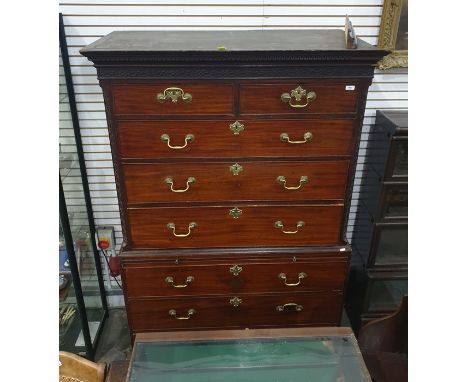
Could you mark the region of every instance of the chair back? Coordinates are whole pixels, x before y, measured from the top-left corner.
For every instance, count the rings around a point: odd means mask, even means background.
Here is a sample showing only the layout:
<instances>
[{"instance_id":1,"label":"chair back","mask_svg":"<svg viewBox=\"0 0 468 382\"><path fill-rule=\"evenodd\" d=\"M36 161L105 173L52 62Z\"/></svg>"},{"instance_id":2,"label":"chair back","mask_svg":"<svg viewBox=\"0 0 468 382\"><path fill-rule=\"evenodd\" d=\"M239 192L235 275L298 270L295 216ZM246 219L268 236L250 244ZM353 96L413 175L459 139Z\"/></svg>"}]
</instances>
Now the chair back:
<instances>
[{"instance_id":1,"label":"chair back","mask_svg":"<svg viewBox=\"0 0 468 382\"><path fill-rule=\"evenodd\" d=\"M59 356L60 363L59 370L59 382L103 382L105 374L105 363L96 363L71 353L60 351Z\"/></svg>"},{"instance_id":2,"label":"chair back","mask_svg":"<svg viewBox=\"0 0 468 382\"><path fill-rule=\"evenodd\" d=\"M398 310L394 313L386 317L374 320L365 325L359 332L358 343L363 353L385 352L400 353L408 354L408 295L403 297L402 302Z\"/></svg>"}]
</instances>

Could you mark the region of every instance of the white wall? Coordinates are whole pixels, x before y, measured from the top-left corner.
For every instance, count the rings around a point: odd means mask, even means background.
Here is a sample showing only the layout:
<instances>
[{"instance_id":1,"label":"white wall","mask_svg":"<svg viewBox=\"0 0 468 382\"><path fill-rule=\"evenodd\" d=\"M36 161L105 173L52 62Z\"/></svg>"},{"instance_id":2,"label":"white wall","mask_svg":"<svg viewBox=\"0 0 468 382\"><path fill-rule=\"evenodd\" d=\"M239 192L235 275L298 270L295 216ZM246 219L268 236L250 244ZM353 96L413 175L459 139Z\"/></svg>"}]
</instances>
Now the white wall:
<instances>
[{"instance_id":1,"label":"white wall","mask_svg":"<svg viewBox=\"0 0 468 382\"><path fill-rule=\"evenodd\" d=\"M95 70L87 59L78 53L82 47L115 30L205 30L228 29L232 30L249 29L303 29L342 28L346 13L350 16L358 36L372 44L377 44L383 0L228 0L224 1L206 0L60 0L60 10L63 14L82 136L96 225L114 225L119 248L122 238L116 190L102 93L97 81ZM374 81L369 91L363 129L360 154L364 152L368 138L369 125L373 124L376 109L407 109L408 74L406 69L394 69L385 71L376 71ZM348 230L349 238L354 222L355 202L353 200ZM359 155L356 181L359 182L362 159ZM61 91L67 90L61 85Z\"/></svg>"}]
</instances>

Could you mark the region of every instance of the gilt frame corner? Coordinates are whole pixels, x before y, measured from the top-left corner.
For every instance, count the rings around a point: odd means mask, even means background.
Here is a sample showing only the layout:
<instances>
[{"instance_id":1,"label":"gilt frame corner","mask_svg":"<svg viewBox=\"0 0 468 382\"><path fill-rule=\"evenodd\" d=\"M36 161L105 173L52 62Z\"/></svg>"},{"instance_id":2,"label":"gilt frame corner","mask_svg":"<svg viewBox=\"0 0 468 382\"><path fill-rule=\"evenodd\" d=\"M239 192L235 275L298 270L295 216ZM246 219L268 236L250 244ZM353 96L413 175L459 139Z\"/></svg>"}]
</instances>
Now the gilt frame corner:
<instances>
[{"instance_id":1,"label":"gilt frame corner","mask_svg":"<svg viewBox=\"0 0 468 382\"><path fill-rule=\"evenodd\" d=\"M392 68L408 68L408 50L395 50L396 43L402 8L404 0L384 0L384 5L383 5L380 29L378 39L378 47L389 50L392 52L377 63L377 69L384 70Z\"/></svg>"}]
</instances>

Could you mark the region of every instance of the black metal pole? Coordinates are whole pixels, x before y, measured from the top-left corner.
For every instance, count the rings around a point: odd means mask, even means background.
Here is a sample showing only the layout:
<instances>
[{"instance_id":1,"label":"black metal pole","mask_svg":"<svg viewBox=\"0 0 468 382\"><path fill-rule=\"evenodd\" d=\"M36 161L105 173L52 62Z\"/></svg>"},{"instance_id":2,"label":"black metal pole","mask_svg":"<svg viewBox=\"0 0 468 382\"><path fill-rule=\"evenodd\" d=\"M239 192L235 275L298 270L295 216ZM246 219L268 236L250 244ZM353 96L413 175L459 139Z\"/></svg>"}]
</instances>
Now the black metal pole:
<instances>
[{"instance_id":1,"label":"black metal pole","mask_svg":"<svg viewBox=\"0 0 468 382\"><path fill-rule=\"evenodd\" d=\"M90 238L93 249L98 282L102 305L105 312L104 318L107 317L108 307L102 273L102 269L98 250L95 239L95 226L91 200L82 143L78 116L71 72L70 67L69 58L64 27L62 14L59 12L59 32L60 46L65 77L74 132L81 175L87 213L90 229Z\"/></svg>"},{"instance_id":2,"label":"black metal pole","mask_svg":"<svg viewBox=\"0 0 468 382\"><path fill-rule=\"evenodd\" d=\"M90 335L89 327L81 285L74 247L72 234L71 233L66 204L61 180L59 175L59 205L60 221L67 251L70 267L77 304L86 350L87 355L90 360L94 360L94 350Z\"/></svg>"}]
</instances>

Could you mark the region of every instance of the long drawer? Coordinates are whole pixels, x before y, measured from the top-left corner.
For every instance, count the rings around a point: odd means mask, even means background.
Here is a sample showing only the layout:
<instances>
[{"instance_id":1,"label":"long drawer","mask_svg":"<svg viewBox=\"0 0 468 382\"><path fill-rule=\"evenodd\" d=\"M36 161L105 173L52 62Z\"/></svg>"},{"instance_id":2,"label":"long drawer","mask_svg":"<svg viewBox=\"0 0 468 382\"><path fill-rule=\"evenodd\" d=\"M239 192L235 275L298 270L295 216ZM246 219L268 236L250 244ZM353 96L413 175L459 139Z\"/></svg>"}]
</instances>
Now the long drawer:
<instances>
[{"instance_id":1,"label":"long drawer","mask_svg":"<svg viewBox=\"0 0 468 382\"><path fill-rule=\"evenodd\" d=\"M278 84L240 84L240 115L251 114L324 114L330 113L335 114L356 113L359 90L359 85L354 81L343 82L339 81L319 80L307 80L299 83L295 82L282 83Z\"/></svg>"},{"instance_id":2,"label":"long drawer","mask_svg":"<svg viewBox=\"0 0 468 382\"><path fill-rule=\"evenodd\" d=\"M178 115L182 114L189 115L209 114L234 115L234 83L205 83L180 82L174 83L148 82L140 83L112 84L112 90L115 114L138 115ZM343 114L356 112L359 89L359 85L354 81L307 80L300 83L296 82L291 82L268 84L239 84L239 104L240 114Z\"/></svg>"},{"instance_id":3,"label":"long drawer","mask_svg":"<svg viewBox=\"0 0 468 382\"><path fill-rule=\"evenodd\" d=\"M283 259L282 261L272 262L258 261L227 261L208 265L201 263L194 265L158 265L138 264L126 265L123 270L127 288L126 289L128 298L144 297L214 295L236 293L258 293L326 290L343 290L347 272L347 260L294 262Z\"/></svg>"},{"instance_id":4,"label":"long drawer","mask_svg":"<svg viewBox=\"0 0 468 382\"><path fill-rule=\"evenodd\" d=\"M219 121L184 120L172 121L119 121L117 125L119 138L120 157L124 159L137 158L146 159L163 157L167 158L236 157L287 157L326 156L353 155L354 137L353 119L339 119L321 120L317 119L295 120L280 119L270 120L231 120Z\"/></svg>"},{"instance_id":5,"label":"long drawer","mask_svg":"<svg viewBox=\"0 0 468 382\"><path fill-rule=\"evenodd\" d=\"M232 328L236 327L245 328L272 326L302 325L315 326L321 325L326 326L338 325L340 321L343 294L339 292L308 292L306 293L282 293L263 295L231 295L205 298L199 297L183 297L164 299L136 299L128 301L127 308L133 332L150 331L178 330L200 328Z\"/></svg>"},{"instance_id":6,"label":"long drawer","mask_svg":"<svg viewBox=\"0 0 468 382\"><path fill-rule=\"evenodd\" d=\"M114 113L118 115L122 114L127 115L175 115L198 114L233 115L234 111L234 100L233 85L224 83L157 83L149 82L142 83L113 84L112 89Z\"/></svg>"},{"instance_id":7,"label":"long drawer","mask_svg":"<svg viewBox=\"0 0 468 382\"><path fill-rule=\"evenodd\" d=\"M340 161L280 162L229 162L189 163L185 162L152 164L123 164L123 171L128 203L142 203L192 201L273 200L311 200L344 199L348 175L349 161Z\"/></svg>"},{"instance_id":8,"label":"long drawer","mask_svg":"<svg viewBox=\"0 0 468 382\"><path fill-rule=\"evenodd\" d=\"M131 208L127 209L131 239L128 244L128 249L218 247L266 246L325 245L337 244L341 242L340 235L343 218L343 204L334 204L332 205L257 205L206 206Z\"/></svg>"}]
</instances>

